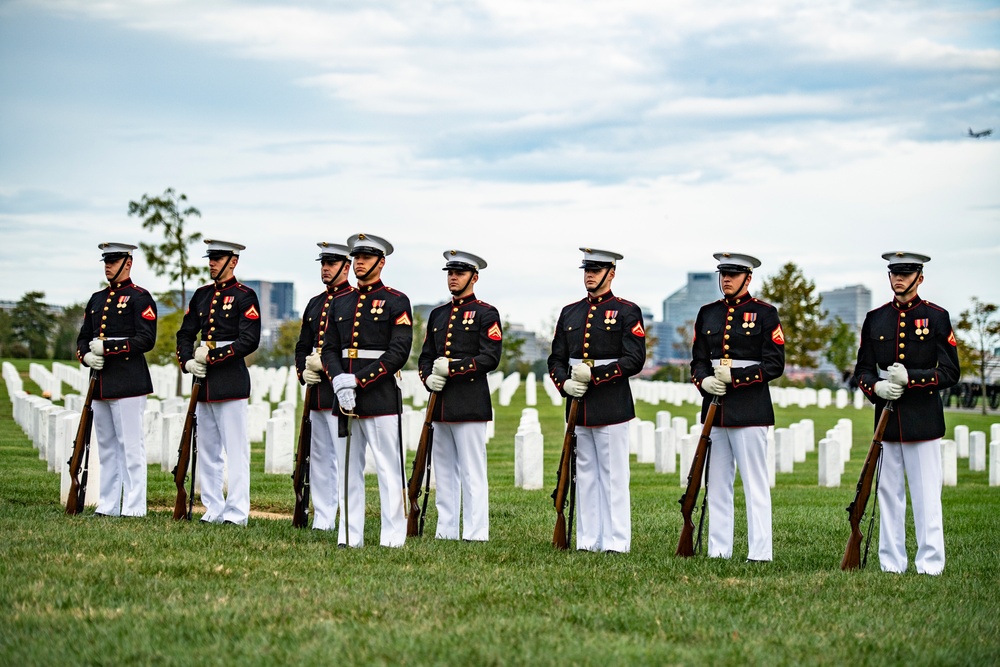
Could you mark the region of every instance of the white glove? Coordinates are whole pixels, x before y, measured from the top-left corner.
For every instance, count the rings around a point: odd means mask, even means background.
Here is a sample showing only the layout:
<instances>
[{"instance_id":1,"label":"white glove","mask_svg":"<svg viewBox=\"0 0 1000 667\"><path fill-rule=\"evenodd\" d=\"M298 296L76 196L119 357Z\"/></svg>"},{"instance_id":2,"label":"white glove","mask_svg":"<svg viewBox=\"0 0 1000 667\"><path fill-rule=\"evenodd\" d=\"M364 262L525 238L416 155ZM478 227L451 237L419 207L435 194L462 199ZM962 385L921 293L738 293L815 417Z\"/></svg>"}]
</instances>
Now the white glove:
<instances>
[{"instance_id":1,"label":"white glove","mask_svg":"<svg viewBox=\"0 0 1000 667\"><path fill-rule=\"evenodd\" d=\"M335 392L340 405L344 410L349 412L353 410L355 406L355 390L352 388L343 388Z\"/></svg>"},{"instance_id":2,"label":"white glove","mask_svg":"<svg viewBox=\"0 0 1000 667\"><path fill-rule=\"evenodd\" d=\"M723 396L726 394L727 386L725 383L713 376L705 377L701 382L701 387L706 393L717 396Z\"/></svg>"},{"instance_id":3,"label":"white glove","mask_svg":"<svg viewBox=\"0 0 1000 667\"><path fill-rule=\"evenodd\" d=\"M714 368L714 378L726 384L732 384L731 366L723 366L721 365Z\"/></svg>"},{"instance_id":4,"label":"white glove","mask_svg":"<svg viewBox=\"0 0 1000 667\"><path fill-rule=\"evenodd\" d=\"M353 389L356 387L357 383L356 377L350 373L342 373L333 378L332 384L334 391L338 393L338 397L340 391L344 389Z\"/></svg>"},{"instance_id":5,"label":"white glove","mask_svg":"<svg viewBox=\"0 0 1000 667\"><path fill-rule=\"evenodd\" d=\"M898 363L894 363L887 368L888 375L887 379L891 382L904 388L908 385L908 373L906 367Z\"/></svg>"},{"instance_id":6,"label":"white glove","mask_svg":"<svg viewBox=\"0 0 1000 667\"><path fill-rule=\"evenodd\" d=\"M425 385L431 392L440 392L446 384L447 379L435 374L430 374L425 381Z\"/></svg>"},{"instance_id":7,"label":"white glove","mask_svg":"<svg viewBox=\"0 0 1000 667\"><path fill-rule=\"evenodd\" d=\"M95 339L89 342L89 346L91 353L97 356L104 356L104 342L100 339Z\"/></svg>"},{"instance_id":8,"label":"white glove","mask_svg":"<svg viewBox=\"0 0 1000 667\"><path fill-rule=\"evenodd\" d=\"M207 365L209 348L206 346L200 346L195 349L194 354L194 360L201 364Z\"/></svg>"},{"instance_id":9,"label":"white glove","mask_svg":"<svg viewBox=\"0 0 1000 667\"><path fill-rule=\"evenodd\" d=\"M103 356L99 356L92 352L89 352L84 355L83 360L86 365L95 370L102 370L106 361Z\"/></svg>"},{"instance_id":10,"label":"white glove","mask_svg":"<svg viewBox=\"0 0 1000 667\"><path fill-rule=\"evenodd\" d=\"M896 400L902 396L904 389L903 387L888 380L880 380L874 385L874 390L877 395L885 400Z\"/></svg>"},{"instance_id":11,"label":"white glove","mask_svg":"<svg viewBox=\"0 0 1000 667\"><path fill-rule=\"evenodd\" d=\"M319 354L314 352L305 358L305 369L319 373L323 368L321 358Z\"/></svg>"},{"instance_id":12,"label":"white glove","mask_svg":"<svg viewBox=\"0 0 1000 667\"><path fill-rule=\"evenodd\" d=\"M318 372L306 368L302 373L302 377L304 381L307 385L315 385L319 384L322 380L322 375Z\"/></svg>"},{"instance_id":13,"label":"white glove","mask_svg":"<svg viewBox=\"0 0 1000 667\"><path fill-rule=\"evenodd\" d=\"M439 357L434 360L432 367L432 374L438 376L445 378L449 377L450 374L449 361L446 357Z\"/></svg>"},{"instance_id":14,"label":"white glove","mask_svg":"<svg viewBox=\"0 0 1000 667\"><path fill-rule=\"evenodd\" d=\"M571 378L566 380L563 386L564 392L571 397L578 398L582 397L586 392L588 387L587 383L582 383Z\"/></svg>"},{"instance_id":15,"label":"white glove","mask_svg":"<svg viewBox=\"0 0 1000 667\"><path fill-rule=\"evenodd\" d=\"M582 362L572 367L571 372L571 378L576 382L587 384L591 381L592 374L590 366Z\"/></svg>"},{"instance_id":16,"label":"white glove","mask_svg":"<svg viewBox=\"0 0 1000 667\"><path fill-rule=\"evenodd\" d=\"M207 374L207 365L194 359L186 361L185 368L192 376L199 378L204 378Z\"/></svg>"}]
</instances>

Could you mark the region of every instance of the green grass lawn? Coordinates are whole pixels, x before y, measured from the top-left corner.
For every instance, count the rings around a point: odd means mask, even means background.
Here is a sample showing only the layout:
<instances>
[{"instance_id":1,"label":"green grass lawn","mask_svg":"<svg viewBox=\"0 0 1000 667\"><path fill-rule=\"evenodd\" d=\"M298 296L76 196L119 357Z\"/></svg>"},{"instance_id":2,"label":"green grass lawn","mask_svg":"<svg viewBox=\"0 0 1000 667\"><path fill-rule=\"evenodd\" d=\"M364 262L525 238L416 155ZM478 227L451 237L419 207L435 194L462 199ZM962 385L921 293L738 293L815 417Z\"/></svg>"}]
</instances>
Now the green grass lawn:
<instances>
[{"instance_id":1,"label":"green grass lawn","mask_svg":"<svg viewBox=\"0 0 1000 667\"><path fill-rule=\"evenodd\" d=\"M817 438L844 415L854 420L854 451L839 489L819 489L815 452L791 474L779 474L773 494L774 562L748 565L741 489L738 493L734 560L680 559L673 556L680 527L680 475L656 475L651 464L632 464L633 541L630 555L556 552L550 544L555 515L548 489L532 492L513 489L513 438L525 393L520 390L509 408L497 408L496 434L489 447L491 542L481 544L415 539L401 549L378 548L378 499L373 478L369 478L365 548L340 551L332 534L291 528L292 491L289 476L263 474L263 445L253 446L251 499L255 510L285 514L284 520L252 519L248 528L171 521L174 483L157 465L149 469L149 503L160 510L143 519L66 518L59 502L59 484L13 421L6 389L0 388L0 662L5 665L102 664L211 665L340 664L588 664L787 665L798 664L996 664L1000 658L1000 488L988 488L987 472L970 473L966 460L959 460L959 487L944 489L947 566L942 577L881 574L874 554L866 571L845 573L838 569L848 535L847 508L872 430L871 410L778 409L778 427L807 417L815 420ZM562 409L548 405L541 387L539 411L546 443L546 486L553 485L562 433ZM956 422L984 431L1000 416L949 412L949 433ZM696 407L663 407L692 421ZM640 417L652 420L658 407L639 403ZM426 534L433 535L436 513L430 509ZM910 557L916 551L910 526Z\"/></svg>"}]
</instances>

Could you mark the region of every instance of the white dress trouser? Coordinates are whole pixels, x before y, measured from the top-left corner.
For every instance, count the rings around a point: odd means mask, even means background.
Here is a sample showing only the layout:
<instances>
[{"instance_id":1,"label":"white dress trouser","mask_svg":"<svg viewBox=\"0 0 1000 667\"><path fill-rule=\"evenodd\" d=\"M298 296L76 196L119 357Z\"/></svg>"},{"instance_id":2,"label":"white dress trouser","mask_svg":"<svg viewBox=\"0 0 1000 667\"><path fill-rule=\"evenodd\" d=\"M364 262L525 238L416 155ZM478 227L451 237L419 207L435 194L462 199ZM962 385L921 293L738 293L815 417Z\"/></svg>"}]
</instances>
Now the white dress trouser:
<instances>
[{"instance_id":1,"label":"white dress trouser","mask_svg":"<svg viewBox=\"0 0 1000 667\"><path fill-rule=\"evenodd\" d=\"M339 481L339 463L335 444L338 430L338 417L330 410L314 410L310 412L311 426L311 447L309 463L309 487L314 513L312 529L323 530L332 530L335 526L340 494Z\"/></svg>"},{"instance_id":2,"label":"white dress trouser","mask_svg":"<svg viewBox=\"0 0 1000 667\"><path fill-rule=\"evenodd\" d=\"M626 422L607 426L576 428L577 444L577 500L576 504L577 550L629 552L631 539L629 445L629 426Z\"/></svg>"},{"instance_id":3,"label":"white dress trouser","mask_svg":"<svg viewBox=\"0 0 1000 667\"><path fill-rule=\"evenodd\" d=\"M464 507L464 520L462 538L469 541L487 541L489 537L489 512L486 447L487 422L466 422L452 423L434 422L432 459L436 483L435 502L438 516L436 534L437 539L458 539L460 511Z\"/></svg>"},{"instance_id":4,"label":"white dress trouser","mask_svg":"<svg viewBox=\"0 0 1000 667\"><path fill-rule=\"evenodd\" d=\"M96 512L112 516L144 516L147 511L146 498L147 474L143 418L147 397L143 396L106 400L93 400L92 405L101 471L100 498Z\"/></svg>"},{"instance_id":5,"label":"white dress trouser","mask_svg":"<svg viewBox=\"0 0 1000 667\"><path fill-rule=\"evenodd\" d=\"M406 536L407 512L403 502L404 477L401 468L397 415L388 415L366 418L351 418L351 440L350 463L346 475L342 475L349 515L350 546L358 547L364 544L365 494L364 472L366 446L371 446L376 466L381 504L381 522L380 545L390 547L402 547ZM345 471L346 439L337 439L337 445L340 470ZM342 545L347 543L344 521L344 508L342 503L338 542Z\"/></svg>"},{"instance_id":6,"label":"white dress trouser","mask_svg":"<svg viewBox=\"0 0 1000 667\"><path fill-rule=\"evenodd\" d=\"M248 399L235 399L218 402L198 402L196 411L198 444L197 473L202 502L207 509L201 521L217 523L228 521L245 526L248 520L250 505L250 446L248 432ZM223 489L227 470L228 474L228 493L224 496Z\"/></svg>"},{"instance_id":7,"label":"white dress trouser","mask_svg":"<svg viewBox=\"0 0 1000 667\"><path fill-rule=\"evenodd\" d=\"M734 526L734 485L736 470L739 470L744 490L748 530L748 560L770 561L772 557L771 501L767 461L767 427L763 426L725 428L713 427L711 431L712 442L710 452L708 478L709 538L708 555L712 557L731 558L733 550Z\"/></svg>"},{"instance_id":8,"label":"white dress trouser","mask_svg":"<svg viewBox=\"0 0 1000 667\"><path fill-rule=\"evenodd\" d=\"M939 439L914 443L883 442L881 468L877 495L880 515L879 552L880 565L883 571L903 573L908 567L905 541L906 503L906 482L908 482L913 510L916 541L918 546L915 562L917 573L937 575L943 571L945 563L941 493L942 489L942 469Z\"/></svg>"}]
</instances>

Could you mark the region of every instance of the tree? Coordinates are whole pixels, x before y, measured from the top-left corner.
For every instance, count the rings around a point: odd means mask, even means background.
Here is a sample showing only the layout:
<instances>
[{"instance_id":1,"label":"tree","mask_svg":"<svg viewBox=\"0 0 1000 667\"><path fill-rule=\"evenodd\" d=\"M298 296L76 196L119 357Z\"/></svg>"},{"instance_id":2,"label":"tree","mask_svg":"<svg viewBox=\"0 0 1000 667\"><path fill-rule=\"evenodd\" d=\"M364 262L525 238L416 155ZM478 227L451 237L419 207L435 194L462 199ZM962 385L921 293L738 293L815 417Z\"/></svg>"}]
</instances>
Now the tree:
<instances>
[{"instance_id":1,"label":"tree","mask_svg":"<svg viewBox=\"0 0 1000 667\"><path fill-rule=\"evenodd\" d=\"M524 347L526 339L515 332L508 319L503 322L503 328L504 334L502 342L502 351L499 369L503 371L505 375L516 371L520 371L523 361L524 353Z\"/></svg>"},{"instance_id":2,"label":"tree","mask_svg":"<svg viewBox=\"0 0 1000 667\"><path fill-rule=\"evenodd\" d=\"M413 337L410 354L404 367L405 370L414 370L418 369L418 362L422 349L427 326L426 319L420 312L414 311L412 314L413 321L412 326Z\"/></svg>"},{"instance_id":3,"label":"tree","mask_svg":"<svg viewBox=\"0 0 1000 667\"><path fill-rule=\"evenodd\" d=\"M858 337L853 328L836 316L830 328L830 336L823 354L826 360L842 373L852 371L856 361L859 342Z\"/></svg>"},{"instance_id":4,"label":"tree","mask_svg":"<svg viewBox=\"0 0 1000 667\"><path fill-rule=\"evenodd\" d=\"M962 312L957 327L960 331L964 332L970 345L968 349L973 353L975 365L979 375L982 406L982 413L987 415L987 371L996 365L995 350L1000 343L1000 319L997 319L998 305L982 302L976 297L972 297L972 308Z\"/></svg>"},{"instance_id":5,"label":"tree","mask_svg":"<svg viewBox=\"0 0 1000 667\"><path fill-rule=\"evenodd\" d=\"M0 357L9 357L13 356L12 352L13 344L13 336L11 318L11 314L5 310L0 310Z\"/></svg>"},{"instance_id":6,"label":"tree","mask_svg":"<svg viewBox=\"0 0 1000 667\"><path fill-rule=\"evenodd\" d=\"M78 303L65 308L57 321L55 335L53 341L53 358L61 360L76 360L77 347L76 343L86 309L86 304Z\"/></svg>"},{"instance_id":7,"label":"tree","mask_svg":"<svg viewBox=\"0 0 1000 667\"><path fill-rule=\"evenodd\" d=\"M29 357L41 359L48 358L49 337L54 327L54 320L48 308L42 301L45 296L44 292L32 291L24 294L15 306L11 314L11 329L13 340L24 345Z\"/></svg>"},{"instance_id":8,"label":"tree","mask_svg":"<svg viewBox=\"0 0 1000 667\"><path fill-rule=\"evenodd\" d=\"M150 197L144 194L139 202L129 201L128 216L138 215L142 220L142 227L150 232L162 227L165 241L159 245L153 244L139 243L149 266L157 276L167 275L172 283L180 282L182 306L187 304L186 282L206 274L207 269L202 266L193 266L189 261L189 245L202 239L202 234L198 231L185 236L185 225L187 217L192 216L202 217L200 211L191 205L181 210L188 198L183 193L176 197L173 188L167 188L162 197Z\"/></svg>"},{"instance_id":9,"label":"tree","mask_svg":"<svg viewBox=\"0 0 1000 667\"><path fill-rule=\"evenodd\" d=\"M271 365L276 367L287 366L295 366L295 348L299 338L301 327L301 321L297 319L289 319L279 325L270 356Z\"/></svg>"},{"instance_id":10,"label":"tree","mask_svg":"<svg viewBox=\"0 0 1000 667\"><path fill-rule=\"evenodd\" d=\"M822 323L826 314L821 308L821 298L815 291L815 284L805 278L800 269L792 262L787 262L777 274L766 279L762 285L761 297L775 306L778 310L785 342L786 364L803 368L814 368L818 366L817 355L825 346L830 336L830 328Z\"/></svg>"}]
</instances>

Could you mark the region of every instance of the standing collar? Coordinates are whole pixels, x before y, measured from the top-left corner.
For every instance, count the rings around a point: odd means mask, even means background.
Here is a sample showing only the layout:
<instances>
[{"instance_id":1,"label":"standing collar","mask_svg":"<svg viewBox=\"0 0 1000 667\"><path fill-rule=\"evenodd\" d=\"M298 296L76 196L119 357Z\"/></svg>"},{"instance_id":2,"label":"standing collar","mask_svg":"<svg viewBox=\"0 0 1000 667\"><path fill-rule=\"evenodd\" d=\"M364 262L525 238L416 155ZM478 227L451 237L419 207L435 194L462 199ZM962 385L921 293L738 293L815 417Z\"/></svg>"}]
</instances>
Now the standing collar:
<instances>
[{"instance_id":1,"label":"standing collar","mask_svg":"<svg viewBox=\"0 0 1000 667\"><path fill-rule=\"evenodd\" d=\"M214 286L217 291L227 289L237 284L238 282L234 276L228 280L222 283L214 282Z\"/></svg>"},{"instance_id":2,"label":"standing collar","mask_svg":"<svg viewBox=\"0 0 1000 667\"><path fill-rule=\"evenodd\" d=\"M744 305L749 302L753 300L753 298L748 291L740 296L734 297L725 297L722 299L726 305L733 307L739 305Z\"/></svg>"},{"instance_id":3,"label":"standing collar","mask_svg":"<svg viewBox=\"0 0 1000 667\"><path fill-rule=\"evenodd\" d=\"M127 278L127 279L113 283L109 283L109 289L118 289L129 286L133 284L132 278Z\"/></svg>"},{"instance_id":4,"label":"standing collar","mask_svg":"<svg viewBox=\"0 0 1000 667\"><path fill-rule=\"evenodd\" d=\"M363 286L359 285L357 289L363 294L378 290L384 287L383 281L379 280L369 285Z\"/></svg>"},{"instance_id":5,"label":"standing collar","mask_svg":"<svg viewBox=\"0 0 1000 667\"><path fill-rule=\"evenodd\" d=\"M474 293L464 297L452 297L452 304L456 306L465 304L473 302L477 300L477 299Z\"/></svg>"},{"instance_id":6,"label":"standing collar","mask_svg":"<svg viewBox=\"0 0 1000 667\"><path fill-rule=\"evenodd\" d=\"M609 290L601 295L595 296L588 294L587 299L588 303L593 305L597 305L609 300L615 298L611 290Z\"/></svg>"},{"instance_id":7,"label":"standing collar","mask_svg":"<svg viewBox=\"0 0 1000 667\"><path fill-rule=\"evenodd\" d=\"M896 310L903 311L911 310L913 308L922 303L922 299L917 295L905 303L901 303L894 297L891 302L893 306Z\"/></svg>"}]
</instances>

